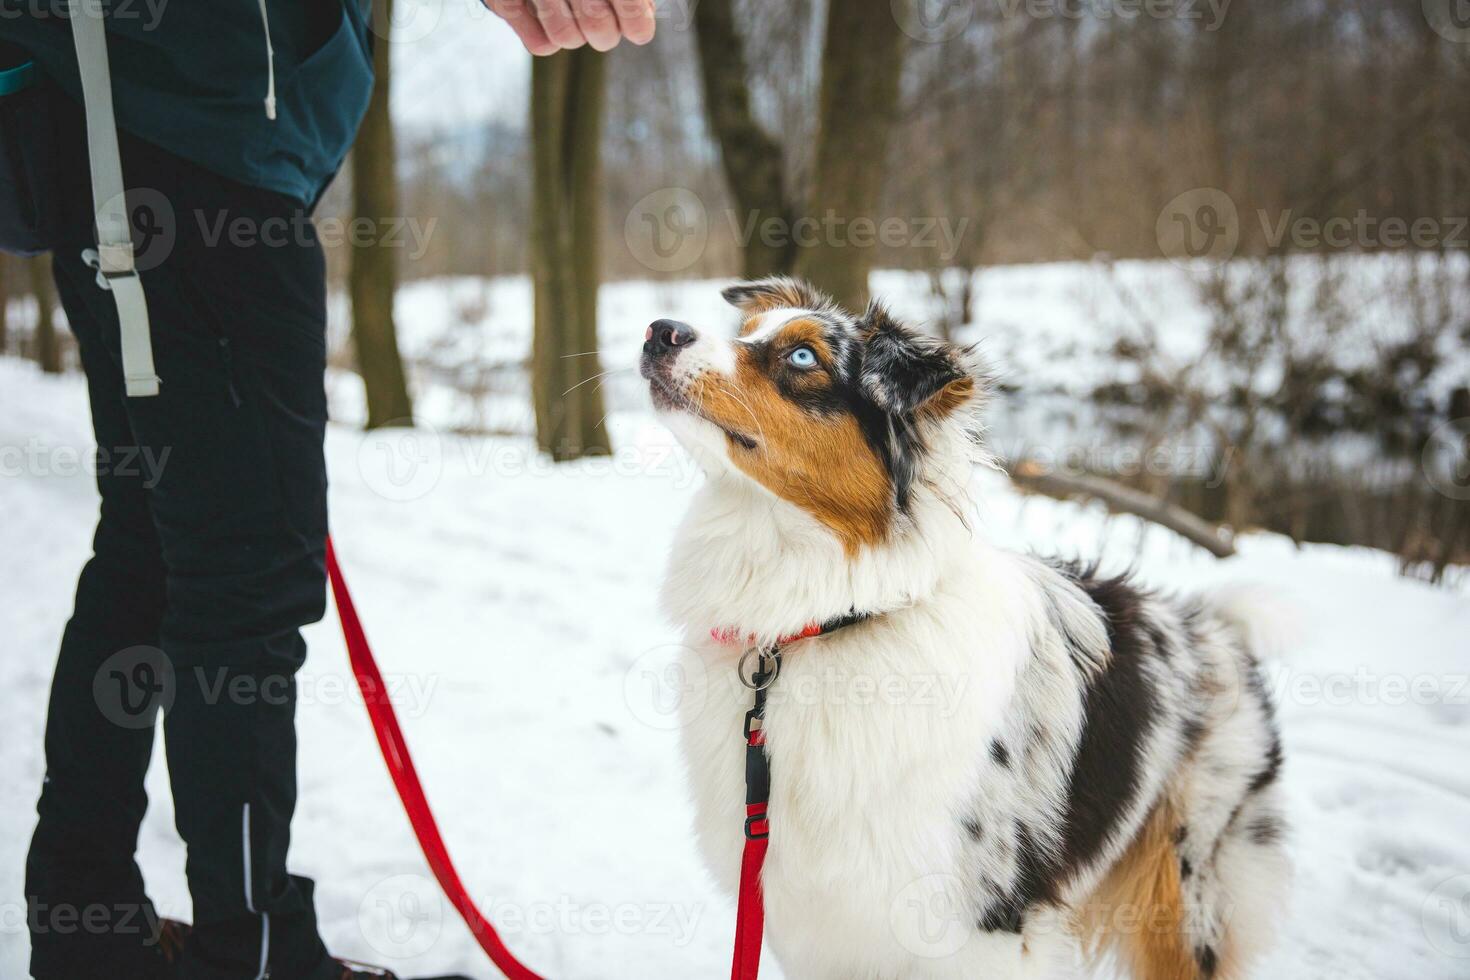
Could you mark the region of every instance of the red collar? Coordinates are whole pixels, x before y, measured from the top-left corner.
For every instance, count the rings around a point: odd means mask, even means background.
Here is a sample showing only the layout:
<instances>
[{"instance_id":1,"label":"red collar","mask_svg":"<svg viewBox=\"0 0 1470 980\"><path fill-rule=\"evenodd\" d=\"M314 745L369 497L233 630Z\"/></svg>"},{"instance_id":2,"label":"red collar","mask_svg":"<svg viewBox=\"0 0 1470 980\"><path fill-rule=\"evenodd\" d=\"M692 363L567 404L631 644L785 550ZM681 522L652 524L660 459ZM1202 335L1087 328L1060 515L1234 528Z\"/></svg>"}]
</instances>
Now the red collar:
<instances>
[{"instance_id":1,"label":"red collar","mask_svg":"<svg viewBox=\"0 0 1470 980\"><path fill-rule=\"evenodd\" d=\"M781 647L793 642L831 633L846 627L863 622L871 618L873 614L853 611L824 621L810 623L797 632L781 636L775 643L775 647ZM741 635L736 627L715 627L710 630L711 637L717 642L726 645L736 645L742 643L753 646L757 639L751 634Z\"/></svg>"}]
</instances>

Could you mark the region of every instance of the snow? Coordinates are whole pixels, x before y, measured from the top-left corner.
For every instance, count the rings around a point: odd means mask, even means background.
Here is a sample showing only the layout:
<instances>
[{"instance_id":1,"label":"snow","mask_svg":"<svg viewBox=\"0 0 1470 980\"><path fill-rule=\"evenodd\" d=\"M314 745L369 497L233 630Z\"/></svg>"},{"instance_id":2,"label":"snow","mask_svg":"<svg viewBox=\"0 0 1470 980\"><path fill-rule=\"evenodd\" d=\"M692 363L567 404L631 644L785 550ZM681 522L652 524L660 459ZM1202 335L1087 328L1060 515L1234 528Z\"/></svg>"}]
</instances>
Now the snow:
<instances>
[{"instance_id":1,"label":"snow","mask_svg":"<svg viewBox=\"0 0 1470 980\"><path fill-rule=\"evenodd\" d=\"M656 589L671 533L699 477L639 402L629 378L607 422L618 453L611 459L551 467L524 437L453 435L470 422L456 397L431 384L426 414L439 428L368 434L335 424L327 437L333 528L342 558L446 839L473 894L516 952L542 974L561 978L708 977L726 974L734 908L714 890L695 853L679 767L669 671L676 638L656 610ZM972 492L988 533L1008 545L1135 566L1146 580L1176 590L1230 582L1256 582L1296 609L1298 641L1271 667L1289 751L1286 775L1299 880L1292 907L1281 915L1283 940L1258 975L1276 978L1453 980L1470 976L1470 767L1470 591L1463 582L1440 590L1398 578L1391 556L1359 549L1304 547L1265 534L1244 538L1240 557L1217 562L1168 533L1083 506L1018 496L997 473L977 472ZM0 746L0 978L24 977L27 952L21 874L42 772L41 739L50 669L97 508L84 460L92 448L81 379L43 377L29 365L0 357L0 633L9 637L3 698L7 735ZM322 929L332 950L410 974L458 971L480 979L497 975L429 880L353 689L334 615L306 630L312 653L301 676L299 804L290 863L317 881ZM406 288L405 345L417 353L450 342L443 364L524 357L524 297L515 282ZM716 316L716 291L629 284L604 290L604 322L613 324L602 369L629 365L641 331L620 329L662 314ZM190 913L159 740L139 854L153 896L166 915ZM485 295L505 335L436 336L431 324ZM351 420L361 399L348 375L333 375L333 412ZM503 414L524 411L513 387L496 393Z\"/></svg>"}]
</instances>

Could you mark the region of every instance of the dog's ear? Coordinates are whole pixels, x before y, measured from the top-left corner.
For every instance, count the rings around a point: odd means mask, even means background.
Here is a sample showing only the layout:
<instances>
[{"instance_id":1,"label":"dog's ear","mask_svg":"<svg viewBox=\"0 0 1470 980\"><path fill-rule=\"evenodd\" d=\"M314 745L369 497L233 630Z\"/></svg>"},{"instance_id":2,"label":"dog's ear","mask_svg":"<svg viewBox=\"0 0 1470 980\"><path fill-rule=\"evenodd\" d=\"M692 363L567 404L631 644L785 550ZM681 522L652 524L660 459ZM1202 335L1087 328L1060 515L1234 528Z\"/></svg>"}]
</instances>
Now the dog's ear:
<instances>
[{"instance_id":1,"label":"dog's ear","mask_svg":"<svg viewBox=\"0 0 1470 980\"><path fill-rule=\"evenodd\" d=\"M831 299L801 280L785 276L774 276L766 278L738 283L723 290L721 296L747 316L777 308L799 308L820 310L831 306Z\"/></svg>"},{"instance_id":2,"label":"dog's ear","mask_svg":"<svg viewBox=\"0 0 1470 980\"><path fill-rule=\"evenodd\" d=\"M880 303L873 301L858 324L863 341L861 363L860 386L867 398L884 411L894 416L908 416L915 413L943 417L976 398L981 392L982 380L977 370L968 363L968 353L938 339L916 332L898 323Z\"/></svg>"}]
</instances>

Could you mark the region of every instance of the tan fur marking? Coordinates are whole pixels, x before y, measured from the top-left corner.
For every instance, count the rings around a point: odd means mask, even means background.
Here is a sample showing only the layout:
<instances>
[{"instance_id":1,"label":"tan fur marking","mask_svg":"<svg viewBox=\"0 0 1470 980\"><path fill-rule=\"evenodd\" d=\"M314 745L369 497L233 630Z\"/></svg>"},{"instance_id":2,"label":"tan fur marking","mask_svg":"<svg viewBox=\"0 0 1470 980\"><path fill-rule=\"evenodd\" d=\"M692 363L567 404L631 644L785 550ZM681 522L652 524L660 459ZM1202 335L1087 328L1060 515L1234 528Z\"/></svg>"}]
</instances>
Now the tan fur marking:
<instances>
[{"instance_id":1,"label":"tan fur marking","mask_svg":"<svg viewBox=\"0 0 1470 980\"><path fill-rule=\"evenodd\" d=\"M917 413L922 416L928 416L935 419L942 419L948 416L972 400L976 393L976 386L973 377L965 376L947 385L917 409Z\"/></svg>"},{"instance_id":2,"label":"tan fur marking","mask_svg":"<svg viewBox=\"0 0 1470 980\"><path fill-rule=\"evenodd\" d=\"M1177 822L1171 805L1161 802L1134 842L1085 905L1083 929L1097 949L1112 947L1129 967L1135 980L1202 980L1200 969L1184 933L1184 901L1181 890L1180 863L1170 835Z\"/></svg>"},{"instance_id":3,"label":"tan fur marking","mask_svg":"<svg viewBox=\"0 0 1470 980\"><path fill-rule=\"evenodd\" d=\"M741 337L747 336L758 329L765 317L765 313L757 313L757 314L745 317L737 334Z\"/></svg>"},{"instance_id":4,"label":"tan fur marking","mask_svg":"<svg viewBox=\"0 0 1470 980\"><path fill-rule=\"evenodd\" d=\"M737 352L737 370L733 380L706 375L696 381L690 395L704 416L724 428L753 438L758 446L752 450L727 437L728 452L735 465L778 496L806 510L834 532L850 555L865 545L878 543L887 536L891 520L892 487L886 469L865 438L856 420L849 416L814 417L784 397L768 371L769 360L750 347ZM823 359L830 357L817 324L799 319L781 331L780 346L809 342ZM820 388L831 384L824 371L812 371L796 383Z\"/></svg>"}]
</instances>

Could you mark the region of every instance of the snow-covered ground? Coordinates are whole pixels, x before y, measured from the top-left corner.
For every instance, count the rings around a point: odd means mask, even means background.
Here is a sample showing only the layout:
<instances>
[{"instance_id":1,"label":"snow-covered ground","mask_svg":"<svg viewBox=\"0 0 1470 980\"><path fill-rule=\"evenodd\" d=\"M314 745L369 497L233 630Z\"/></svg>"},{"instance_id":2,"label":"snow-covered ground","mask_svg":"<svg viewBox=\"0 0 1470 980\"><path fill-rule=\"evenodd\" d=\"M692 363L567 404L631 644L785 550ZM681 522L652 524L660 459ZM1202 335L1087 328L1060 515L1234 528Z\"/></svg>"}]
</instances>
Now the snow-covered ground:
<instances>
[{"instance_id":1,"label":"snow-covered ground","mask_svg":"<svg viewBox=\"0 0 1470 980\"><path fill-rule=\"evenodd\" d=\"M660 568L676 519L699 478L649 415L630 407L608 419L618 452L613 459L550 468L523 438L368 434L334 425L328 442L333 530L426 785L465 881L517 953L554 978L701 978L726 974L734 910L714 889L695 856L679 769L669 666L675 638L654 604ZM1134 563L1147 580L1173 588L1242 579L1266 584L1301 608L1301 640L1271 672L1284 717L1298 887L1283 920L1283 942L1258 976L1291 980L1457 980L1470 972L1470 589L1434 589L1395 578L1393 559L1376 552L1291 545L1270 535L1245 538L1240 558L1219 563L1168 534L1075 505L1017 496L996 473L977 473L973 489L986 532L1013 546ZM43 378L28 365L0 357L0 635L7 637L0 705L0 978L24 978L27 952L20 875L42 771L41 736L50 668L95 516L85 393L78 377ZM301 679L301 796L292 849L293 868L316 878L323 930L333 950L412 974L459 971L480 979L496 976L453 911L436 895L393 793L351 682L334 618L307 630L312 652ZM189 914L161 751L148 780L152 802L139 849L152 893L165 913ZM333 404L351 410L351 386L339 378ZM648 309L621 310L646 322Z\"/></svg>"}]
</instances>

